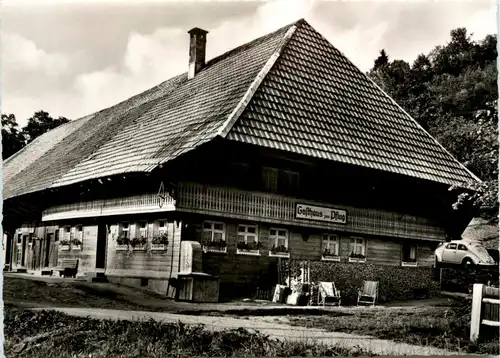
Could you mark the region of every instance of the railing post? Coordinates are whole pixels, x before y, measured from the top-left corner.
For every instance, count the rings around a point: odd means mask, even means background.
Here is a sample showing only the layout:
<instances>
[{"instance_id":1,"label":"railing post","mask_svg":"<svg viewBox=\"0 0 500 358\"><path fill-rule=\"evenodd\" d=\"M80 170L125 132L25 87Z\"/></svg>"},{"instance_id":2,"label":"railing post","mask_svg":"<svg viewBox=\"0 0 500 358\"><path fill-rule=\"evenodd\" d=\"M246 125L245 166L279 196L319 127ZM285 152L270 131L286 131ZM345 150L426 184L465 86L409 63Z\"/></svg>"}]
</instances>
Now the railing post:
<instances>
[{"instance_id":1,"label":"railing post","mask_svg":"<svg viewBox=\"0 0 500 358\"><path fill-rule=\"evenodd\" d=\"M475 342L479 337L480 328L481 322L481 313L482 301L483 297L484 285L475 283L473 286L473 290L472 305L471 316L470 337L470 341Z\"/></svg>"}]
</instances>

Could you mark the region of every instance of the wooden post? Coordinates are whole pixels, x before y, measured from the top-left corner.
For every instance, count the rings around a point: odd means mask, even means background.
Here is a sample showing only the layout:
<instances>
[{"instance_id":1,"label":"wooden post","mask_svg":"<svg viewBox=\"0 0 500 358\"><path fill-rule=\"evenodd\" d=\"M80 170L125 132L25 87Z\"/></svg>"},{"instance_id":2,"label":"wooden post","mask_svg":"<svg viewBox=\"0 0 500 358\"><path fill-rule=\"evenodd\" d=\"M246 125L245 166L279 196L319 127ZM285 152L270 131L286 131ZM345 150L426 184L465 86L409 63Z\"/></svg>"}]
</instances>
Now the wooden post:
<instances>
[{"instance_id":1,"label":"wooden post","mask_svg":"<svg viewBox=\"0 0 500 358\"><path fill-rule=\"evenodd\" d=\"M308 272L307 270L308 284L312 283L311 282L310 271L310 261L307 261L307 268Z\"/></svg>"},{"instance_id":2,"label":"wooden post","mask_svg":"<svg viewBox=\"0 0 500 358\"><path fill-rule=\"evenodd\" d=\"M479 337L479 334L481 322L481 311L483 295L484 288L484 284L474 284L473 289L472 307L471 314L470 338L472 342L476 341Z\"/></svg>"}]
</instances>

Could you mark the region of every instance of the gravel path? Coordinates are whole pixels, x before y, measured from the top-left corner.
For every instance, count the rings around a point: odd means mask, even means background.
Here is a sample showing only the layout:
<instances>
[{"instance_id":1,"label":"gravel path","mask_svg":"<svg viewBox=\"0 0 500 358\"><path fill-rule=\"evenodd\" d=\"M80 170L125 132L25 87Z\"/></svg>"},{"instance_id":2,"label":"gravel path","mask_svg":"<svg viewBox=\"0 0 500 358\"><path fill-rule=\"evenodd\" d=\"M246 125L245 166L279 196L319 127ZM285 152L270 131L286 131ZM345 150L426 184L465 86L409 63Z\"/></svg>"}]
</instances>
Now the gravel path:
<instances>
[{"instance_id":1,"label":"gravel path","mask_svg":"<svg viewBox=\"0 0 500 358\"><path fill-rule=\"evenodd\" d=\"M174 323L180 321L186 324L204 324L208 330L216 330L244 328L258 331L271 337L283 340L306 341L315 341L329 345L340 344L350 347L359 346L380 355L457 355L462 353L449 351L432 347L417 346L369 337L337 332L328 332L318 329L305 328L279 323L266 322L262 317L252 317L248 319L241 319L226 317L196 316L157 312L133 311L87 308L45 308L59 311L73 316L90 317L102 319L127 320L147 320L152 319L169 323ZM43 308L32 308L37 311Z\"/></svg>"}]
</instances>

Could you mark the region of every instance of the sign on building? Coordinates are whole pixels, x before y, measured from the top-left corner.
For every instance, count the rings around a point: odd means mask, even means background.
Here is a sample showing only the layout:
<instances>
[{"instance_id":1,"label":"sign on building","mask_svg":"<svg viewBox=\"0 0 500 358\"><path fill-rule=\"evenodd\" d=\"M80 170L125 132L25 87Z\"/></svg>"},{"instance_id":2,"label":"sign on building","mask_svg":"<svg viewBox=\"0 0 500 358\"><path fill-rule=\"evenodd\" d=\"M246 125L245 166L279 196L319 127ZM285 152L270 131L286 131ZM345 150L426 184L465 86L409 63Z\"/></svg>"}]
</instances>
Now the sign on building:
<instances>
[{"instance_id":1,"label":"sign on building","mask_svg":"<svg viewBox=\"0 0 500 358\"><path fill-rule=\"evenodd\" d=\"M347 214L345 210L334 209L330 208L314 206L305 204L296 204L296 219L305 219L319 221L323 221L343 224L347 224Z\"/></svg>"}]
</instances>

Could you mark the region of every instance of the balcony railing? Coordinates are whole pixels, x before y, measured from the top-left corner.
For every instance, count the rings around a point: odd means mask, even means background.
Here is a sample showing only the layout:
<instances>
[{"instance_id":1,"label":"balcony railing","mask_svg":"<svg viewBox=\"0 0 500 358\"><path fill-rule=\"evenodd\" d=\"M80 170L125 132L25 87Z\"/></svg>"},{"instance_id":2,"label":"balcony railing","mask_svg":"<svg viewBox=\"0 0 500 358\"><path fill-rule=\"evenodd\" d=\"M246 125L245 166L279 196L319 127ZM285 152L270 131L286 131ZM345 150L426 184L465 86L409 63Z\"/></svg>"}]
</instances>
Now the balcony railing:
<instances>
[{"instance_id":1,"label":"balcony railing","mask_svg":"<svg viewBox=\"0 0 500 358\"><path fill-rule=\"evenodd\" d=\"M193 183L179 183L176 210L218 216L275 223L330 229L351 232L407 238L441 240L445 237L444 229L427 219L419 217L397 213L364 208L358 208L336 205L335 208L346 211L347 217L345 224L341 223L299 219L296 216L296 204L314 205L329 208L331 205L267 193L253 192L224 187L209 186Z\"/></svg>"},{"instance_id":2,"label":"balcony railing","mask_svg":"<svg viewBox=\"0 0 500 358\"><path fill-rule=\"evenodd\" d=\"M313 227L321 229L343 231L347 232L414 239L442 240L445 236L443 228L428 219L399 213L365 208L359 208L308 201L290 197L267 193L246 191L238 189L181 182L178 187L176 200L168 196L163 200L155 193L151 193L127 197L91 201L57 206L46 209L42 215L42 220L46 221L75 218L107 216L115 215L178 211L203 214L207 215L295 226ZM298 204L326 210L326 214L335 209L339 216L340 220L320 220L304 219L303 213L297 217L297 208Z\"/></svg>"},{"instance_id":3,"label":"balcony railing","mask_svg":"<svg viewBox=\"0 0 500 358\"><path fill-rule=\"evenodd\" d=\"M46 209L42 215L42 220L46 221L75 218L109 216L114 215L143 213L175 211L175 203L174 199L168 196L163 199L156 194L149 193L147 194L119 198L115 198L82 202L56 206Z\"/></svg>"}]
</instances>

